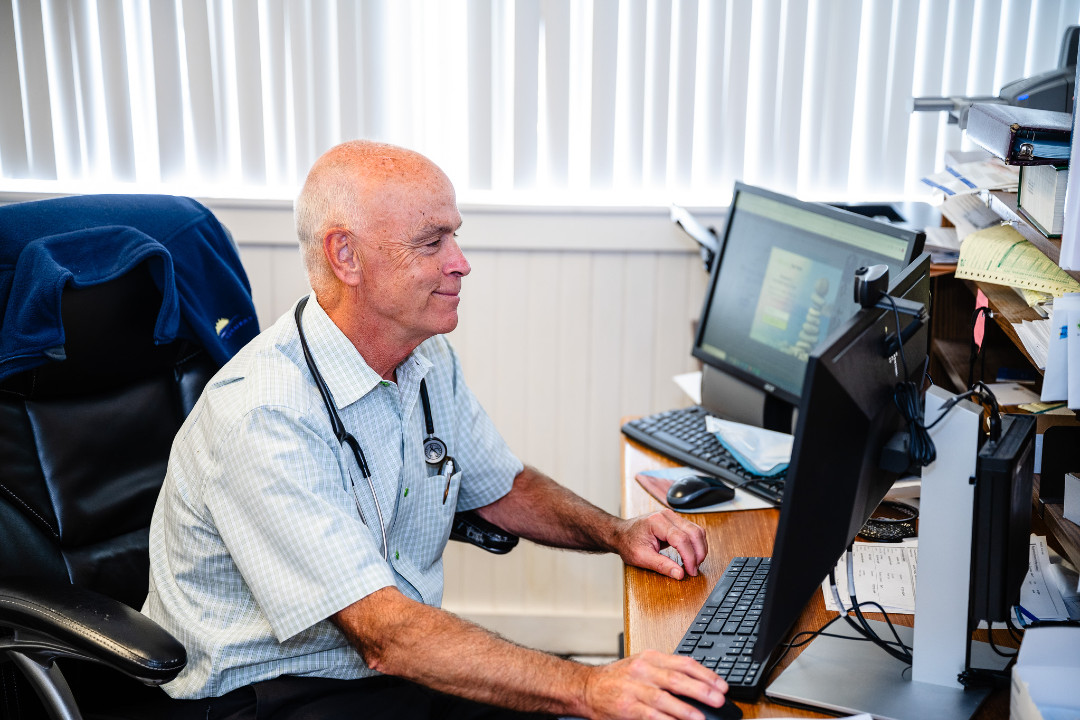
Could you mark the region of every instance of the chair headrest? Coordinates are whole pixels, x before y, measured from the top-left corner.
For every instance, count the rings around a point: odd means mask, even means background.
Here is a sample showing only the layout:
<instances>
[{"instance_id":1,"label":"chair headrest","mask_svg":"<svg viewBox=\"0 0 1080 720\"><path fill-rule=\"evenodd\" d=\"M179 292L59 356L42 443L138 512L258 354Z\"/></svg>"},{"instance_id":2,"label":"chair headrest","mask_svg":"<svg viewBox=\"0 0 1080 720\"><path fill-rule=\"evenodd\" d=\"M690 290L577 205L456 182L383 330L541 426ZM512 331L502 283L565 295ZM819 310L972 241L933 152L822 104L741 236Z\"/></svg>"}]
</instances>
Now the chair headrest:
<instances>
[{"instance_id":1,"label":"chair headrest","mask_svg":"<svg viewBox=\"0 0 1080 720\"><path fill-rule=\"evenodd\" d=\"M185 352L193 352L196 347L183 341L156 346L153 340L154 328L162 297L145 265L141 265L111 281L84 288L65 287L61 302L61 313L65 334L64 359L50 362L6 379L0 385L0 391L21 395L29 399L46 399L59 396L70 397L100 393L156 375L175 365Z\"/></svg>"}]
</instances>

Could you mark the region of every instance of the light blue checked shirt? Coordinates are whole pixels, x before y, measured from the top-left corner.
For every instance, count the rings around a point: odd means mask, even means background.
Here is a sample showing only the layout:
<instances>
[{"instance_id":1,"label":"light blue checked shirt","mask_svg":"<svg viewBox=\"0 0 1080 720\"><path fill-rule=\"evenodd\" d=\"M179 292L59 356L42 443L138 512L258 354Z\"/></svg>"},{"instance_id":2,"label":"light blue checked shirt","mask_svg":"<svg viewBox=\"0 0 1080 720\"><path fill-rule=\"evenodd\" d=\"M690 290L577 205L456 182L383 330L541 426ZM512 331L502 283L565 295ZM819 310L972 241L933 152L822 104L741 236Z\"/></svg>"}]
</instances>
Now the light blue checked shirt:
<instances>
[{"instance_id":1,"label":"light blue checked shirt","mask_svg":"<svg viewBox=\"0 0 1080 720\"><path fill-rule=\"evenodd\" d=\"M218 696L238 687L285 674L352 679L375 674L327 617L382 587L393 586L412 599L439 607L443 590L442 555L455 511L483 507L506 494L523 465L511 452L465 384L458 359L446 339L438 335L422 344L397 368L397 384L382 381L312 297L303 313L304 332L344 424L364 449L387 529L390 562L384 561L377 509L351 451L336 440L326 409L305 363L292 310L250 343L214 376L176 437L150 529L150 591L142 611L179 639L188 651L187 668L164 689L175 698ZM423 461L422 444L426 432L418 385L426 377L436 435L445 441L458 466L444 504L445 477Z\"/></svg>"}]
</instances>

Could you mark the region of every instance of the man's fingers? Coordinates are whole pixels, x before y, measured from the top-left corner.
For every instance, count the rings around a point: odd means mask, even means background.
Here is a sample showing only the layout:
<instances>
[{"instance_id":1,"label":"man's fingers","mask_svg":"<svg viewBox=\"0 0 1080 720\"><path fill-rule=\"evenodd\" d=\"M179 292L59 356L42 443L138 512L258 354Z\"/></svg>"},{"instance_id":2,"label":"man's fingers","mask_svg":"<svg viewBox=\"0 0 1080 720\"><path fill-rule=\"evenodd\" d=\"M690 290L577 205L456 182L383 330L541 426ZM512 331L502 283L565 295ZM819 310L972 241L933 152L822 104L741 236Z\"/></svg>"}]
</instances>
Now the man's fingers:
<instances>
[{"instance_id":1,"label":"man's fingers","mask_svg":"<svg viewBox=\"0 0 1080 720\"><path fill-rule=\"evenodd\" d=\"M704 560L707 551L707 543L703 529L699 526L682 518L669 510L664 510L661 515L657 534L661 540L666 542L677 550L682 558L686 571L693 576L697 576L699 564Z\"/></svg>"},{"instance_id":2,"label":"man's fingers","mask_svg":"<svg viewBox=\"0 0 1080 720\"><path fill-rule=\"evenodd\" d=\"M670 694L689 697L715 707L721 705L729 686L724 680L697 662L683 656L656 654L646 654L641 658L647 667L642 680ZM662 702L657 708L670 713L674 707L667 702Z\"/></svg>"},{"instance_id":3,"label":"man's fingers","mask_svg":"<svg viewBox=\"0 0 1080 720\"><path fill-rule=\"evenodd\" d=\"M694 555L698 564L703 561L708 551L707 537L703 528L673 511L665 509L663 512L675 527L685 532L689 538L694 550Z\"/></svg>"}]
</instances>

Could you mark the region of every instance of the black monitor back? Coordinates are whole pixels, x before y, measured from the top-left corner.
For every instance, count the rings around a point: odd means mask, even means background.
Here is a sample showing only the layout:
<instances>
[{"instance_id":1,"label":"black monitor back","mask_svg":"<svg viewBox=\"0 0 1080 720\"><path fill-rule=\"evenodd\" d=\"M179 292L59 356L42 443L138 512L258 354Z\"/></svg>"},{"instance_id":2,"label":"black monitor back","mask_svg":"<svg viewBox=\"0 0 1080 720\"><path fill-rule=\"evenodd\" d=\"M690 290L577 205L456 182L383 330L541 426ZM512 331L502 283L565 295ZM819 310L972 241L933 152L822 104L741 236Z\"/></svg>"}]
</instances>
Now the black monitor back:
<instances>
[{"instance_id":1,"label":"black monitor back","mask_svg":"<svg viewBox=\"0 0 1080 720\"><path fill-rule=\"evenodd\" d=\"M904 357L885 355L886 338L897 331L894 312L876 308L861 310L815 350L809 359L785 494L779 520L758 644L759 653L766 655L781 641L807 602L899 476L880 467L881 449L905 424L894 401L894 389L904 378L919 383L924 373L930 330L924 325L904 343ZM928 305L930 301L929 256L924 253L894 281L889 294Z\"/></svg>"}]
</instances>

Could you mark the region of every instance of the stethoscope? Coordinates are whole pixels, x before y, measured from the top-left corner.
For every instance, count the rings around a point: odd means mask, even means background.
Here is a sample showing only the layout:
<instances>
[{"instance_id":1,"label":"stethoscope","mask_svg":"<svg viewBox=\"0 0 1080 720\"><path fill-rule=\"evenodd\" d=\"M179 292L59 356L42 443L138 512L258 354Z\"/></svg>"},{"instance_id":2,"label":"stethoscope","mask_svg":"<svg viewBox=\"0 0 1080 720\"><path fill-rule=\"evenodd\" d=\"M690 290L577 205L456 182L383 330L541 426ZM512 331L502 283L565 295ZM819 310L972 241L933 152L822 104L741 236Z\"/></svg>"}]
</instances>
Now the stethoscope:
<instances>
[{"instance_id":1,"label":"stethoscope","mask_svg":"<svg viewBox=\"0 0 1080 720\"><path fill-rule=\"evenodd\" d=\"M363 450L354 436L346 430L335 407L329 390L317 367L306 340L302 327L302 313L309 297L305 297L297 304L294 315L305 360L329 414L333 431L339 443L346 445L350 448L363 476L367 481L378 516L382 538L384 560L388 560L389 549L386 528L383 515ZM425 380L420 380L420 393L425 419L426 434L423 445L423 453L426 464L439 468L447 459L447 445L435 435L430 403ZM350 483L354 502L362 521L367 523L358 499L354 482L350 471Z\"/></svg>"}]
</instances>

